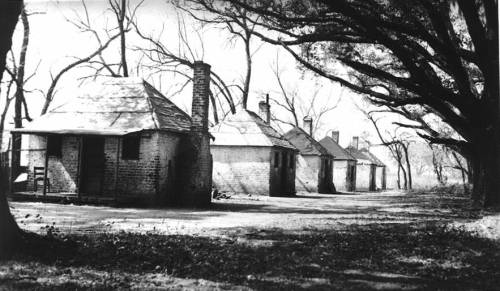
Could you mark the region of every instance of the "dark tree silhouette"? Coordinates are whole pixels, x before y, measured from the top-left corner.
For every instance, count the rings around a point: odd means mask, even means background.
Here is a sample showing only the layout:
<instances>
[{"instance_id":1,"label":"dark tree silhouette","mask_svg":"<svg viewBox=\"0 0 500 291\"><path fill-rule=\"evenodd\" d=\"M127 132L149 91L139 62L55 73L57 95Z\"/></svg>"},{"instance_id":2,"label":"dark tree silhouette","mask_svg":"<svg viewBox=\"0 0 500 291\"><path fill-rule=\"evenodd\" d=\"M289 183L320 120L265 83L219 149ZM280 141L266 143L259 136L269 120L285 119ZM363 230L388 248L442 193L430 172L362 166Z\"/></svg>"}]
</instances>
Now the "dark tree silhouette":
<instances>
[{"instance_id":1,"label":"dark tree silhouette","mask_svg":"<svg viewBox=\"0 0 500 291\"><path fill-rule=\"evenodd\" d=\"M0 4L0 81L2 78L6 64L6 56L12 45L12 36L17 22L23 6L23 1L2 1ZM14 219L10 211L6 196L6 189L1 186L0 193L0 258L8 255L10 249L15 246L22 233ZM5 179L7 173L0 173L0 179Z\"/></svg>"},{"instance_id":2,"label":"dark tree silhouette","mask_svg":"<svg viewBox=\"0 0 500 291\"><path fill-rule=\"evenodd\" d=\"M16 90L14 96L14 128L20 128L23 126L23 107L24 109L24 115L27 120L31 121L28 111L24 94L25 92L24 86L25 82L25 75L26 59L30 35L30 29L27 12L25 7L23 7L20 16L23 29L23 37L18 66L15 64L15 60L13 60L14 67L12 71L8 70L7 71L11 76L11 80L15 80ZM12 134L12 145L11 164L13 177L16 177L20 172L21 141L21 135L17 134ZM14 59L14 53L12 55Z\"/></svg>"}]
</instances>

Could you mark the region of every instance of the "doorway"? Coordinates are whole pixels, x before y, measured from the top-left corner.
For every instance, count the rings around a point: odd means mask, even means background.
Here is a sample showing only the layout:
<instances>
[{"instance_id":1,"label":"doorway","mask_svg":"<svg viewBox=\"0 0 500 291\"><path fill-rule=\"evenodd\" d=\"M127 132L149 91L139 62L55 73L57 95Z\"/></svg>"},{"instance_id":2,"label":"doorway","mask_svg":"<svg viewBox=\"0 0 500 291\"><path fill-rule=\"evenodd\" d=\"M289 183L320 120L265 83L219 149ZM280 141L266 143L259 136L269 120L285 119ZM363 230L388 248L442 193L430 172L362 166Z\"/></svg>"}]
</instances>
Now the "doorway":
<instances>
[{"instance_id":1,"label":"doorway","mask_svg":"<svg viewBox=\"0 0 500 291\"><path fill-rule=\"evenodd\" d=\"M288 174L288 161L287 156L288 158L288 154L286 151L282 151L281 154L281 158L282 158L280 178L281 183L280 192L283 194L288 194L288 179L289 181Z\"/></svg>"},{"instance_id":2,"label":"doorway","mask_svg":"<svg viewBox=\"0 0 500 291\"><path fill-rule=\"evenodd\" d=\"M356 166L351 164L348 162L347 161L347 166L346 185L346 190L349 191L355 191L356 187Z\"/></svg>"},{"instance_id":3,"label":"doorway","mask_svg":"<svg viewBox=\"0 0 500 291\"><path fill-rule=\"evenodd\" d=\"M82 145L82 155L81 159L82 163L81 167L81 192L87 195L97 195L101 194L105 166L104 145L104 137L84 137Z\"/></svg>"}]
</instances>

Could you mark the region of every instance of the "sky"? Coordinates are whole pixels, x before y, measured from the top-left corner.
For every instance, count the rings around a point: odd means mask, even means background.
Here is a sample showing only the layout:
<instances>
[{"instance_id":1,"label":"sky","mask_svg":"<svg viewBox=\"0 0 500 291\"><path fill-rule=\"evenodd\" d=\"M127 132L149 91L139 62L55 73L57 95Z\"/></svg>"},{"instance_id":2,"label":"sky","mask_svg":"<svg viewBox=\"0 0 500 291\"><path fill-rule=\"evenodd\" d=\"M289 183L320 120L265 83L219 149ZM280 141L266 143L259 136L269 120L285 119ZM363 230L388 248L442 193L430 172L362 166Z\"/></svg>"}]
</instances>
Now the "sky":
<instances>
[{"instance_id":1,"label":"sky","mask_svg":"<svg viewBox=\"0 0 500 291\"><path fill-rule=\"evenodd\" d=\"M254 39L251 47L256 51L253 56L253 71L248 109L258 111L257 104L267 92L274 98L280 98L279 88L271 68L278 56L283 79L287 90L296 92L300 99L308 100L318 90L317 104L333 105L342 97L336 108L325 115L320 129L315 136L319 140L332 130L340 130L340 145L347 146L353 136L368 136L372 144L380 143L372 126L356 107L355 103L362 104L360 96L334 83L299 70L293 57L286 51ZM81 32L67 20L75 20L84 15L82 3L78 1L34 0L26 0L27 10L33 14L29 16L31 33L27 61L27 75L37 72L26 85L31 92L26 94L31 115L35 118L39 116L43 100L41 90L46 92L53 74L78 57L86 56L97 47L95 39L91 34ZM244 51L241 41L229 42L227 30L209 27L202 28L188 16L185 16L188 40L198 58L211 65L212 69L229 83L243 79L245 68L245 58ZM168 47L175 50L178 46L178 12L164 0L145 0L137 11L137 21L141 30L149 35L156 37L160 36L163 43ZM104 37L102 27L114 27L114 19L110 18L107 1L85 1L93 27ZM160 79L144 70L134 70L131 75L144 78L163 93L168 96L183 84L184 78L168 75ZM90 70L76 69L65 75L59 84L53 105L65 102L80 82L79 78L89 74ZM143 63L142 53L138 48L148 46L133 33L127 35L129 66L133 68ZM189 112L191 96L191 87L187 86L181 93L171 96L171 100L181 108ZM391 163L388 153L381 147L373 147L372 151L387 163ZM117 41L115 41L106 52L105 57L113 60L118 56ZM14 38L14 51L18 51L21 41L21 28L19 23ZM290 117L277 106L272 106L271 110L282 119ZM390 125L391 118L387 117L382 121L382 125ZM11 117L6 126L13 126ZM139 2L133 0L132 6Z\"/></svg>"}]
</instances>

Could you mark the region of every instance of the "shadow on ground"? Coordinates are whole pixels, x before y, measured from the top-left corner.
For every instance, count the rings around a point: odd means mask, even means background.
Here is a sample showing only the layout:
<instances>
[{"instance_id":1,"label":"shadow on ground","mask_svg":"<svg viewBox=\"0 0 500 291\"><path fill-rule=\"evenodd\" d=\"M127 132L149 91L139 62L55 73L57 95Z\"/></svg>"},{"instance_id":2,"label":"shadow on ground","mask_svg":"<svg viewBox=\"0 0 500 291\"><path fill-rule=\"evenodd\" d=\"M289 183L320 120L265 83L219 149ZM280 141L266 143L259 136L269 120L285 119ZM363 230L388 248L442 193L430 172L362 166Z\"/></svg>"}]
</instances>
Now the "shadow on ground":
<instances>
[{"instance_id":1,"label":"shadow on ground","mask_svg":"<svg viewBox=\"0 0 500 291\"><path fill-rule=\"evenodd\" d=\"M437 289L460 290L481 289L496 289L500 284L500 246L495 242L475 237L458 230L449 230L437 223L427 224L386 224L352 225L340 230L309 229L295 230L242 228L233 230L224 238L212 238L200 236L120 233L115 234L101 233L92 235L44 236L32 236L23 246L23 254L16 255L0 267L0 283L11 288L40 289L93 289L170 287L179 279L203 279L204 284L195 286L183 281L182 287L202 289L211 286L239 289L243 286L259 289L289 290L306 289L314 290Z\"/></svg>"}]
</instances>

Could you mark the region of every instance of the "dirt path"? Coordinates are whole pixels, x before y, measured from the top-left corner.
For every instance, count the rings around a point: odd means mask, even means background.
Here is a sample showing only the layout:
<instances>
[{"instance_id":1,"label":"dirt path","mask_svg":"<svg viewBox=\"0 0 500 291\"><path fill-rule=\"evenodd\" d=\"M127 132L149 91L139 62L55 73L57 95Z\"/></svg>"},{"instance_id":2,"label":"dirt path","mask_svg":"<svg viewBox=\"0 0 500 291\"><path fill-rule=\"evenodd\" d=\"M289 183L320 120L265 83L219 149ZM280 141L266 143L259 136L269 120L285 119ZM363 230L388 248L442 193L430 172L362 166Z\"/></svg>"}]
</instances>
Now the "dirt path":
<instances>
[{"instance_id":1,"label":"dirt path","mask_svg":"<svg viewBox=\"0 0 500 291\"><path fill-rule=\"evenodd\" d=\"M40 233L44 233L46 225L53 226L66 233L86 231L123 231L144 233L153 231L164 234L211 234L225 229L236 228L271 228L298 229L311 227L320 228L329 228L345 224L388 223L405 223L428 220L447 220L461 218L453 209L438 207L447 201L428 195L408 195L397 192L340 195L302 194L295 198L285 198L237 195L227 199L215 200L211 210L174 209L119 208L100 206L78 205L68 205L34 202L11 202L14 214L24 229ZM449 200L451 206L461 203L459 199Z\"/></svg>"},{"instance_id":2,"label":"dirt path","mask_svg":"<svg viewBox=\"0 0 500 291\"><path fill-rule=\"evenodd\" d=\"M0 267L0 287L34 289L110 289L239 290L246 289L269 290L408 290L437 289L446 290L497 289L500 284L500 243L492 234L500 233L494 219L466 210L467 200L428 194L405 194L397 192L340 195L300 195L295 198L282 198L235 196L229 199L215 201L210 210L121 208L18 202L12 202L13 212L22 228L44 235L27 244L25 251ZM489 232L476 232L484 227Z\"/></svg>"}]
</instances>

